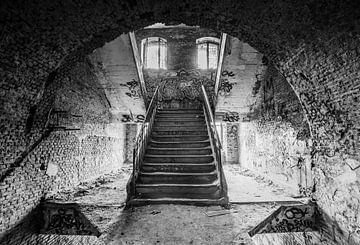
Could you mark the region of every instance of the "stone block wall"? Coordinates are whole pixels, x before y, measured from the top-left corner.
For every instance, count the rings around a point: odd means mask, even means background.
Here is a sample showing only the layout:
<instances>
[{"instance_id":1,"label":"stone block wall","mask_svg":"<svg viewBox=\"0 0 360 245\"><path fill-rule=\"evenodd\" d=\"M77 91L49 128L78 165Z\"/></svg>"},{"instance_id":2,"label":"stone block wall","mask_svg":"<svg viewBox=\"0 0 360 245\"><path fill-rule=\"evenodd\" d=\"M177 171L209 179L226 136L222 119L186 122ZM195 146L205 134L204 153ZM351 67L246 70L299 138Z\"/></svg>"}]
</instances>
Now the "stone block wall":
<instances>
[{"instance_id":1,"label":"stone block wall","mask_svg":"<svg viewBox=\"0 0 360 245\"><path fill-rule=\"evenodd\" d=\"M240 165L246 168L250 169L263 175L282 185L286 186L291 193L296 196L303 195L310 195L312 191L311 160L309 143L305 140L301 140L297 139L297 135L298 131L292 127L290 123L274 122L240 122Z\"/></svg>"},{"instance_id":2,"label":"stone block wall","mask_svg":"<svg viewBox=\"0 0 360 245\"><path fill-rule=\"evenodd\" d=\"M262 174L281 184L288 186L294 195L304 195L309 196L312 192L311 155L311 144L309 127L305 113L299 100L292 88L276 69L270 63L265 70L258 76L257 81L252 91L254 101L247 116L250 122L240 122L240 164L245 167Z\"/></svg>"},{"instance_id":3,"label":"stone block wall","mask_svg":"<svg viewBox=\"0 0 360 245\"><path fill-rule=\"evenodd\" d=\"M298 49L298 53L293 53L292 59L281 69L284 75L297 89L299 96L304 104L311 127L313 144L311 154L313 166L312 170L315 183L315 197L323 211L334 221L330 226L337 227L343 232L333 232L335 241L341 244L359 244L360 220L359 216L360 198L360 185L359 172L360 160L359 156L360 142L359 126L360 118L360 102L359 71L360 63L358 57L359 43L357 38L348 36L344 34L334 37L330 32L322 35L322 40L332 40L321 44L310 44Z\"/></svg>"},{"instance_id":4,"label":"stone block wall","mask_svg":"<svg viewBox=\"0 0 360 245\"><path fill-rule=\"evenodd\" d=\"M34 106L38 105L45 92L50 76L63 64L73 65L79 56L85 55L120 35L157 22L172 24L181 22L219 30L240 38L255 48L273 62L299 95L310 121L313 144L311 156L316 183L315 194L319 204L341 228L347 240L358 239L360 227L359 214L359 180L358 176L359 156L359 105L359 10L357 1L264 1L260 3L252 1L145 1L103 1L82 2L65 1L60 4L55 1L46 1L41 4L34 1L3 1L0 8L1 32L4 37L1 41L0 92L0 103L1 107L0 122L1 170L18 169L27 153L42 136L41 128L34 129Z\"/></svg>"},{"instance_id":5,"label":"stone block wall","mask_svg":"<svg viewBox=\"0 0 360 245\"><path fill-rule=\"evenodd\" d=\"M8 150L2 151L2 154L8 154L5 159L13 160L11 164L2 163L3 171L0 187L1 218L0 223L0 238L21 222L39 203L46 195L63 189L71 188L83 181L97 177L101 174L121 168L124 159L125 135L125 126L120 122L113 122L104 92L99 84L92 65L88 60L84 59L73 66L60 68L56 75L46 87L36 106L36 111L33 119L27 118L27 121L32 121L28 136L28 146L15 160L12 156L16 151L12 150L21 147L23 137L14 138L14 141L5 141ZM26 134L25 130L27 126L25 121L23 126L9 125L4 129L6 135L13 137L19 134Z\"/></svg>"}]
</instances>

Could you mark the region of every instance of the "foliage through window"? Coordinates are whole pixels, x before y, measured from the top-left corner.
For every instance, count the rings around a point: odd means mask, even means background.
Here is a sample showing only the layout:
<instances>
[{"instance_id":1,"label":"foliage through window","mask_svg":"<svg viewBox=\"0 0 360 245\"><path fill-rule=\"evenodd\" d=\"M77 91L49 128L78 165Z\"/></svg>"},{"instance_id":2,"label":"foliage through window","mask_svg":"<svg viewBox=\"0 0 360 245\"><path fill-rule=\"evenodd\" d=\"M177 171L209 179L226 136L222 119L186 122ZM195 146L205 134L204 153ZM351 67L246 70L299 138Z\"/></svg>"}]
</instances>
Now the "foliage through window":
<instances>
[{"instance_id":1,"label":"foliage through window","mask_svg":"<svg viewBox=\"0 0 360 245\"><path fill-rule=\"evenodd\" d=\"M144 68L155 69L166 69L167 46L167 43L165 39L158 37L150 37L142 40L141 45L141 55L142 61L144 65Z\"/></svg>"},{"instance_id":2,"label":"foliage through window","mask_svg":"<svg viewBox=\"0 0 360 245\"><path fill-rule=\"evenodd\" d=\"M218 60L219 44L219 40L218 38L210 37L204 37L196 40L197 48L197 54L198 68L203 69L215 69L217 68Z\"/></svg>"}]
</instances>

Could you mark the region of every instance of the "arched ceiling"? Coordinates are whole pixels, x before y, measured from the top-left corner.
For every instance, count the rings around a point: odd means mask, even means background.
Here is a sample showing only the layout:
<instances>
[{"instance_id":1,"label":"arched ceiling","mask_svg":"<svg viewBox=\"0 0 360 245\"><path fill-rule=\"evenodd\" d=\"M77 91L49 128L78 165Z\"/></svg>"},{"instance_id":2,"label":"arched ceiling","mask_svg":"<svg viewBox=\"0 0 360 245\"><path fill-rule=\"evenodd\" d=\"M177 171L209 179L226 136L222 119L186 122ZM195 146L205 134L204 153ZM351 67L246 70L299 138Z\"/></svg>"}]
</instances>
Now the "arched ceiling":
<instances>
[{"instance_id":1,"label":"arched ceiling","mask_svg":"<svg viewBox=\"0 0 360 245\"><path fill-rule=\"evenodd\" d=\"M355 85L354 79L360 63L354 61L359 54L360 11L356 6L356 1L315 1L311 0L303 1L276 0L270 1L254 1L250 0L236 1L155 1L151 0L133 1L67 1L2 1L0 9L1 33L0 53L1 67L1 86L6 89L2 91L2 101L5 105L5 111L11 116L17 110L25 109L39 100L39 95L49 74L59 68L70 66L73 62L120 35L158 22L169 24L184 23L223 31L248 43L262 53L278 67L298 94L310 115L313 106L321 107L324 97L331 99L335 92L325 89L327 85L337 88L330 82L337 79L334 74L326 76L326 72L336 71L347 65L345 73L350 78L345 82L345 87L350 88ZM338 103L335 108L331 107L325 110L347 111L343 105ZM311 125L317 128L315 120ZM8 88L11 92L3 92ZM15 100L17 105L12 105Z\"/></svg>"},{"instance_id":2,"label":"arched ceiling","mask_svg":"<svg viewBox=\"0 0 360 245\"><path fill-rule=\"evenodd\" d=\"M329 180L335 170L341 172L346 162L356 169L360 163L360 86L359 75L360 67L360 8L357 7L358 1L350 0L258 0L183 0L140 0L77 1L67 0L60 1L46 0L2 0L0 5L0 85L1 125L22 123L26 122L30 107L39 101L47 82L54 77L54 71L65 69L106 42L114 39L121 34L159 22L174 25L182 23L192 26L194 25L225 32L249 44L260 52L278 68L297 93L306 111L313 132L312 155L317 184L316 188L322 189L317 195L320 204L330 210L333 203L333 194L337 186ZM360 192L359 185L352 185L355 194Z\"/></svg>"}]
</instances>

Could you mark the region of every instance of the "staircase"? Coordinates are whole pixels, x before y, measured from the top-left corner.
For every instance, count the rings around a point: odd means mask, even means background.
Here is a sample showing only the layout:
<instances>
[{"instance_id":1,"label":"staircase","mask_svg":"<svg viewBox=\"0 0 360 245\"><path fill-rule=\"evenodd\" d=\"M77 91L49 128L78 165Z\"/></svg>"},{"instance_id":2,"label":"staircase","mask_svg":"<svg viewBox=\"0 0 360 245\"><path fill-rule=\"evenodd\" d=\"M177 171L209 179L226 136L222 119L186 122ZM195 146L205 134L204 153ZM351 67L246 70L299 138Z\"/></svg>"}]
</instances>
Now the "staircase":
<instances>
[{"instance_id":1,"label":"staircase","mask_svg":"<svg viewBox=\"0 0 360 245\"><path fill-rule=\"evenodd\" d=\"M127 206L142 205L153 203L169 203L203 205L227 205L227 197L222 184L224 178L219 169L214 151L214 147L210 129L207 123L207 118L204 109L159 109L155 108L151 122L151 129L148 128L148 138L139 162L138 171L133 173L132 182L129 182Z\"/></svg>"}]
</instances>

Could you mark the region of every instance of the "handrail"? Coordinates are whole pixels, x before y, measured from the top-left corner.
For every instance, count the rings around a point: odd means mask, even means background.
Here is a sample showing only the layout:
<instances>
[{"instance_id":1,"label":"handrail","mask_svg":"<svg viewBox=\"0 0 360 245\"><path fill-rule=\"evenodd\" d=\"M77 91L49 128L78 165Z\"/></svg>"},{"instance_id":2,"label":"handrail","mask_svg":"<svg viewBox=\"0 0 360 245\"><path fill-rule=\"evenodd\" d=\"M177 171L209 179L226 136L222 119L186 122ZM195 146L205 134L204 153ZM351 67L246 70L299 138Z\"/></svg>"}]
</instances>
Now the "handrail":
<instances>
[{"instance_id":1,"label":"handrail","mask_svg":"<svg viewBox=\"0 0 360 245\"><path fill-rule=\"evenodd\" d=\"M212 110L204 85L201 86L202 93L202 97L204 104L203 104L205 115L207 125L210 133L211 139L211 143L215 156L216 162L216 166L220 183L221 192L223 197L227 198L226 183L222 165L221 155L222 145L217 131L215 122Z\"/></svg>"},{"instance_id":2,"label":"handrail","mask_svg":"<svg viewBox=\"0 0 360 245\"><path fill-rule=\"evenodd\" d=\"M133 169L131 179L131 193L131 197L135 197L136 193L135 188L135 184L138 177L143 159L148 141L149 140L152 129L157 108L159 86L158 85L153 96L146 112L144 121L141 125L140 129L136 137L136 144L133 151Z\"/></svg>"},{"instance_id":3,"label":"handrail","mask_svg":"<svg viewBox=\"0 0 360 245\"><path fill-rule=\"evenodd\" d=\"M202 96L203 98L206 111L210 118L210 124L214 127L215 131L215 135L216 139L218 142L220 149L222 149L222 145L218 135L218 133L216 129L215 120L212 111L210 103L205 89L204 85L201 86L202 92Z\"/></svg>"}]
</instances>

